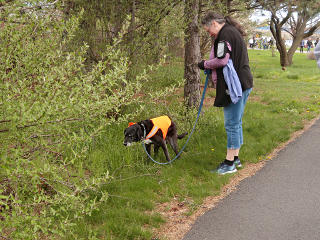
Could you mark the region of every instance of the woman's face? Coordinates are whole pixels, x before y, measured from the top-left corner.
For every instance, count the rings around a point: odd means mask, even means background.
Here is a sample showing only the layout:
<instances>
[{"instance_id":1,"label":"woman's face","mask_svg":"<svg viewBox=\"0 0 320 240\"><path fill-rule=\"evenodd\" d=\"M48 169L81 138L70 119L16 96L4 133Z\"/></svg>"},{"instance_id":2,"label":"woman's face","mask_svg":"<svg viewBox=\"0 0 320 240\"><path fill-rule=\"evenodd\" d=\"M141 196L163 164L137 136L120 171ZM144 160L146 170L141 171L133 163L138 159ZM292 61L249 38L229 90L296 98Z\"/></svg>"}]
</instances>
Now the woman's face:
<instances>
[{"instance_id":1,"label":"woman's face","mask_svg":"<svg viewBox=\"0 0 320 240\"><path fill-rule=\"evenodd\" d=\"M204 24L204 28L203 26L204 30L210 34L210 36L216 37L218 33L221 28L220 24L213 20L212 19L211 25L209 27L205 25Z\"/></svg>"}]
</instances>

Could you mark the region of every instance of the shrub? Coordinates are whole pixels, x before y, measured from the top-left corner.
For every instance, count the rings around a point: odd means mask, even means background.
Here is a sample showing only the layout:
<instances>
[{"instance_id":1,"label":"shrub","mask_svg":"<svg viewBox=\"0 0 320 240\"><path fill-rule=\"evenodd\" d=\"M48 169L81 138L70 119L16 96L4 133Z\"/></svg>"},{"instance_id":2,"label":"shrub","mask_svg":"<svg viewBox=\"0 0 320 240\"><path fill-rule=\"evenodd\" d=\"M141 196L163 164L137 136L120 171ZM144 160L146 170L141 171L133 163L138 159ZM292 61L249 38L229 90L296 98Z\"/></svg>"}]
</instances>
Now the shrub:
<instances>
[{"instance_id":1,"label":"shrub","mask_svg":"<svg viewBox=\"0 0 320 240\"><path fill-rule=\"evenodd\" d=\"M0 66L2 77L0 84L1 93L0 132L0 155L1 159L0 180L0 232L13 239L37 239L51 235L63 236L67 233L73 235L73 226L84 217L92 214L102 202L107 200L108 194L100 190L102 185L111 180L106 169L101 176L93 176L82 168L82 162L86 158L92 141L99 135L101 130L116 120L120 121L128 118L129 114L124 113L123 109L131 104L135 104L138 100L134 96L141 90L141 82L146 79L146 71L129 81L126 75L128 71L128 60L123 52L115 46L108 46L102 61L88 71L85 66L85 61L88 47L85 43L78 47L72 47L74 33L79 27L81 14L68 20L60 18L58 10L48 7L41 12L32 10L37 2L28 1L28 6L22 1L16 1L2 8L1 19L7 19L0 32L1 61ZM93 234L87 238L95 238ZM135 115L139 110L130 114Z\"/></svg>"},{"instance_id":2,"label":"shrub","mask_svg":"<svg viewBox=\"0 0 320 240\"><path fill-rule=\"evenodd\" d=\"M314 52L310 52L307 54L307 58L311 60L316 60L316 58Z\"/></svg>"}]
</instances>

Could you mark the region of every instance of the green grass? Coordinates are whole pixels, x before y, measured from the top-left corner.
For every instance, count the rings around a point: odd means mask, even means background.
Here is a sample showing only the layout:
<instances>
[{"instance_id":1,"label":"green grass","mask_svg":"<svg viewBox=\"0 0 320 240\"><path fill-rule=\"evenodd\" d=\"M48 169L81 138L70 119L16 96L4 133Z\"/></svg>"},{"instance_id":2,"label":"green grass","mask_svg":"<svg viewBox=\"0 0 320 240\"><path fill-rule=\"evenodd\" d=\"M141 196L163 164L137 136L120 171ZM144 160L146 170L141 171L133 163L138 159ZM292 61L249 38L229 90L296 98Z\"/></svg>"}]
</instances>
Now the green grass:
<instances>
[{"instance_id":1,"label":"green grass","mask_svg":"<svg viewBox=\"0 0 320 240\"><path fill-rule=\"evenodd\" d=\"M175 197L182 201L188 199L189 215L193 212L206 196L219 194L221 187L226 184L232 176L218 176L208 171L214 168L225 158L226 148L226 136L223 125L223 111L219 108L210 107L205 109L200 119L195 132L181 157L171 165L161 166L149 162L140 143L126 149L122 144L125 124L105 129L102 139L97 139L91 149L91 154L84 167L92 174L97 175L109 170L114 179L102 189L110 194L109 201L90 217L77 225L77 231L86 240L90 231L95 232L97 237L101 239L152 239L152 229L160 226L164 221L161 216L153 211L157 203L161 203L169 201ZM244 115L244 144L241 150L240 157L244 164L257 162L262 159L266 158L269 153L281 143L287 141L293 132L303 128L305 122L314 118L319 115L320 101L320 72L317 68L315 61L308 60L304 54L295 54L294 59L294 64L285 71L281 70L278 57L271 57L270 51L258 51L250 50L249 54L251 67L254 75L254 89L249 98ZM190 131L195 118L196 112L192 114L186 113L179 101L183 95L183 90L182 94L174 95L169 98L170 103L150 103L142 115L132 121L153 117L162 114L170 114L177 123L179 132ZM154 74L152 85L146 86L148 91L161 88L177 83L183 77L183 62L176 62L164 66ZM158 159L164 162L164 157L161 150ZM184 143L185 139L179 141L180 148ZM215 94L208 94L208 98Z\"/></svg>"}]
</instances>

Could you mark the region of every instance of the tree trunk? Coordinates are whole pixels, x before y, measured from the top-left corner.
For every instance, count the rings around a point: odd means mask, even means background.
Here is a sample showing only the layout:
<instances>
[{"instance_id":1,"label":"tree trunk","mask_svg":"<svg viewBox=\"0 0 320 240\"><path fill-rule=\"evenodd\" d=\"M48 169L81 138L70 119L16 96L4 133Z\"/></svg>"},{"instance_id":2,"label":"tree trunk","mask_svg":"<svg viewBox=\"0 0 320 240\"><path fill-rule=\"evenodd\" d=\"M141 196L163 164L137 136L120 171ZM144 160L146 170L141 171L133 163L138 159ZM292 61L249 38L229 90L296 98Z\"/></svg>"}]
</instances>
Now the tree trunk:
<instances>
[{"instance_id":1,"label":"tree trunk","mask_svg":"<svg viewBox=\"0 0 320 240\"><path fill-rule=\"evenodd\" d=\"M131 14L131 18L129 27L128 31L129 31L128 41L129 40L128 44L129 46L129 56L131 60L132 60L134 52L134 44L133 44L135 39L135 35L136 21L136 2L137 1L133 0L131 4L131 8L130 10Z\"/></svg>"},{"instance_id":2,"label":"tree trunk","mask_svg":"<svg viewBox=\"0 0 320 240\"><path fill-rule=\"evenodd\" d=\"M200 50L199 23L199 0L185 0L185 19L187 26L185 30L185 64L184 75L185 81L184 92L184 96L185 102L188 107L198 107L200 102L200 71L197 64L201 59Z\"/></svg>"},{"instance_id":3,"label":"tree trunk","mask_svg":"<svg viewBox=\"0 0 320 240\"><path fill-rule=\"evenodd\" d=\"M289 61L288 55L286 49L285 45L284 47L281 47L280 51L279 49L280 59L280 65L283 67L289 66L291 65Z\"/></svg>"},{"instance_id":4,"label":"tree trunk","mask_svg":"<svg viewBox=\"0 0 320 240\"><path fill-rule=\"evenodd\" d=\"M293 56L295 52L298 48L299 47L302 40L302 37L299 37L303 35L301 35L293 39L292 45L291 46L289 50L288 51L288 60L290 65L292 65L293 61Z\"/></svg>"},{"instance_id":5,"label":"tree trunk","mask_svg":"<svg viewBox=\"0 0 320 240\"><path fill-rule=\"evenodd\" d=\"M270 29L276 41L276 46L279 51L280 55L280 62L283 67L292 65L293 61L293 57L295 52L299 46L302 39L308 38L309 36L313 35L316 30L320 27L320 21L318 21L318 15L320 7L318 1L259 1L264 3L262 3L262 7L268 9L271 13ZM293 39L293 43L288 51L286 51L286 47L281 35L281 30L285 31L291 35ZM289 31L287 27L283 28L287 23L290 27ZM281 10L286 5L286 11Z\"/></svg>"},{"instance_id":6,"label":"tree trunk","mask_svg":"<svg viewBox=\"0 0 320 240\"><path fill-rule=\"evenodd\" d=\"M302 40L303 40L306 27L307 19L306 19L303 17L299 17L297 23L295 27L295 31L293 35L293 41L291 46L289 50L288 51L288 58L290 65L294 62L292 60L295 52L298 48L299 47Z\"/></svg>"},{"instance_id":7,"label":"tree trunk","mask_svg":"<svg viewBox=\"0 0 320 240\"><path fill-rule=\"evenodd\" d=\"M276 19L272 16L271 19L270 25L270 29L274 38L275 38L277 48L279 52L280 56L280 63L282 67L285 67L290 65L286 48L285 42L282 37L281 35L281 31L282 25L279 24Z\"/></svg>"}]
</instances>

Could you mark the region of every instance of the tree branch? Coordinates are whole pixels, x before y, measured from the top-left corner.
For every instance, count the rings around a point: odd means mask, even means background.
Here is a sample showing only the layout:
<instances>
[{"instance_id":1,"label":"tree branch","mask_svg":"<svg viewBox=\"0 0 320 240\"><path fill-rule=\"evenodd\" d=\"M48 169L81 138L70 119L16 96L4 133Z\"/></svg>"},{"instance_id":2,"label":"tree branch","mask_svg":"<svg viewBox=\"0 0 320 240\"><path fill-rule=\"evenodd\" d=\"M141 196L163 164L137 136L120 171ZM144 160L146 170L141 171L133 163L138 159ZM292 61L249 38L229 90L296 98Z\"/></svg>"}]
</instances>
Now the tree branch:
<instances>
[{"instance_id":1,"label":"tree branch","mask_svg":"<svg viewBox=\"0 0 320 240\"><path fill-rule=\"evenodd\" d=\"M294 37L294 34L288 30L284 28L282 28L280 29L288 33L293 37Z\"/></svg>"},{"instance_id":2,"label":"tree branch","mask_svg":"<svg viewBox=\"0 0 320 240\"><path fill-rule=\"evenodd\" d=\"M292 9L291 7L288 11L287 16L283 18L281 22L280 21L280 26L283 26L288 20L292 15Z\"/></svg>"},{"instance_id":3,"label":"tree branch","mask_svg":"<svg viewBox=\"0 0 320 240\"><path fill-rule=\"evenodd\" d=\"M159 24L159 23L162 19L170 14L170 13L174 8L174 7L180 3L180 1L173 1L172 5L170 6L168 10L166 10L166 7L161 10L159 19L154 23L155 25ZM143 35L145 37L147 36L151 29L151 27L149 27L145 32Z\"/></svg>"},{"instance_id":4,"label":"tree branch","mask_svg":"<svg viewBox=\"0 0 320 240\"><path fill-rule=\"evenodd\" d=\"M306 38L311 36L311 34L312 36L314 32L319 28L320 28L320 20L319 22L309 29L308 32L303 35L303 38Z\"/></svg>"}]
</instances>

